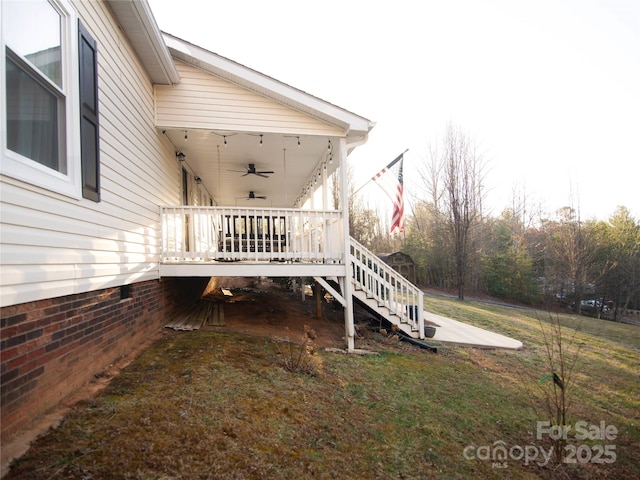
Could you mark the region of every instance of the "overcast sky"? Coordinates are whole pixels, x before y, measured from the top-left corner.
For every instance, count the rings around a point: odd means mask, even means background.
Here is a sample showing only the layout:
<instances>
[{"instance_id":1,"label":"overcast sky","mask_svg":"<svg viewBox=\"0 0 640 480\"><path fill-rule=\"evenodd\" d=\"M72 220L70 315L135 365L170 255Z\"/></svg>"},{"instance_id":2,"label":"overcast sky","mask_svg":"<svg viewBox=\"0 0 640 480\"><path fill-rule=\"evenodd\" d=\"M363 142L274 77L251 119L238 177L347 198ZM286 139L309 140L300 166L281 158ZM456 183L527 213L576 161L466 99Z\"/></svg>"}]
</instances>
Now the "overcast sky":
<instances>
[{"instance_id":1,"label":"overcast sky","mask_svg":"<svg viewBox=\"0 0 640 480\"><path fill-rule=\"evenodd\" d=\"M270 76L376 122L367 144L356 149L349 159L357 172L356 182L365 181L405 150L405 185L412 193L421 190L416 173L425 161L429 145L437 143L451 121L477 142L488 161L489 205L496 215L509 204L514 187L526 191L531 203L542 205L549 212L570 204L580 208L582 218L608 219L618 205L625 205L640 220L640 0L460 0L414 1L326 0L315 2L270 0L228 1L192 0L148 0L160 29Z\"/></svg>"}]
</instances>

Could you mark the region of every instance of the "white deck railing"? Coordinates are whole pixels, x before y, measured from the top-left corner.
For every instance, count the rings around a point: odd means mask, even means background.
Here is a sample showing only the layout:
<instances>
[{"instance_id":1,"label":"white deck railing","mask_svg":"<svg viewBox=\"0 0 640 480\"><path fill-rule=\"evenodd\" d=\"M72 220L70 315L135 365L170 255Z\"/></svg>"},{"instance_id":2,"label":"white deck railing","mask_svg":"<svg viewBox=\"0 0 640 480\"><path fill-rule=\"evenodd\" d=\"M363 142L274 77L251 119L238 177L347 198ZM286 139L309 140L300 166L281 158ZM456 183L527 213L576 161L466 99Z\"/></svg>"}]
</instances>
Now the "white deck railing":
<instances>
[{"instance_id":1,"label":"white deck railing","mask_svg":"<svg viewBox=\"0 0 640 480\"><path fill-rule=\"evenodd\" d=\"M290 261L336 263L344 263L344 237L342 212L333 210L310 210L263 208L174 206L161 208L162 248L162 263L216 261Z\"/></svg>"}]
</instances>

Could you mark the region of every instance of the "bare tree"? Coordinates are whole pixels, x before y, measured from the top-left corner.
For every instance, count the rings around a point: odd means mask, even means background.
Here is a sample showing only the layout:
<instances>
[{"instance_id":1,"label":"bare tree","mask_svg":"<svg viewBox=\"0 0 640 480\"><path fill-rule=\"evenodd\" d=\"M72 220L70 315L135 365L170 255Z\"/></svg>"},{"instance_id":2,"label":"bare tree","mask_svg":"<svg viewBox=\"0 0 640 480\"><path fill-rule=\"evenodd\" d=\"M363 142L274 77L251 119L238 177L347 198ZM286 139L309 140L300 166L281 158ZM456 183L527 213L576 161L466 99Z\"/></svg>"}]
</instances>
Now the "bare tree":
<instances>
[{"instance_id":1,"label":"bare tree","mask_svg":"<svg viewBox=\"0 0 640 480\"><path fill-rule=\"evenodd\" d=\"M572 292L574 304L574 312L579 314L581 310L581 301L588 283L587 274L594 260L595 254L593 227L592 222L581 222L579 210L568 207L563 207L556 212L558 220L554 222L550 222L545 225L547 244L546 255L550 262L556 279L568 288L565 288Z\"/></svg>"},{"instance_id":2,"label":"bare tree","mask_svg":"<svg viewBox=\"0 0 640 480\"><path fill-rule=\"evenodd\" d=\"M482 208L485 191L484 185L485 165L484 158L478 152L474 141L460 129L450 124L447 128L446 134L440 149L430 148L430 157L422 174L422 179L429 197L446 228L453 247L456 283L459 299L463 301L467 284L470 261L473 251L473 238L474 228L482 221Z\"/></svg>"},{"instance_id":3,"label":"bare tree","mask_svg":"<svg viewBox=\"0 0 640 480\"><path fill-rule=\"evenodd\" d=\"M366 247L375 252L390 252L394 246L392 236L388 232L389 230L377 211L364 202L363 198L357 196L353 180L354 175L352 166L349 165L347 171L349 189L347 193L347 198L349 210L349 223L350 235ZM338 208L342 200L337 174L334 174L332 178L333 189L331 191L334 208Z\"/></svg>"},{"instance_id":4,"label":"bare tree","mask_svg":"<svg viewBox=\"0 0 640 480\"><path fill-rule=\"evenodd\" d=\"M432 203L423 200L412 205L412 214L408 219L407 226L408 234L405 248L407 253L411 255L417 266L417 280L426 285L448 289L454 286L452 262L453 264L452 249L450 242L448 232L442 219L442 215L438 213Z\"/></svg>"}]
</instances>

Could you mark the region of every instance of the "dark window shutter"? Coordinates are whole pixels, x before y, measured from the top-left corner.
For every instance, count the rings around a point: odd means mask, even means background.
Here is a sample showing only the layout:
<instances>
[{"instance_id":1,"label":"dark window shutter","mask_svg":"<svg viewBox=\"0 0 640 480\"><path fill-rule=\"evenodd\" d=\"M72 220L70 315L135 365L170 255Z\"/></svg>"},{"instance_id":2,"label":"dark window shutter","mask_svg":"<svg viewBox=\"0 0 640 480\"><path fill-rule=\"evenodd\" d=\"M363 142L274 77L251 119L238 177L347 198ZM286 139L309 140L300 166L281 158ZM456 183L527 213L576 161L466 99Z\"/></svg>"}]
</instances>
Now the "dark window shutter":
<instances>
[{"instance_id":1,"label":"dark window shutter","mask_svg":"<svg viewBox=\"0 0 640 480\"><path fill-rule=\"evenodd\" d=\"M80 115L81 145L82 183L82 197L98 202L100 201L100 171L99 148L98 99L97 50L97 43L82 24L78 20L79 36Z\"/></svg>"},{"instance_id":2,"label":"dark window shutter","mask_svg":"<svg viewBox=\"0 0 640 480\"><path fill-rule=\"evenodd\" d=\"M182 167L182 197L183 205L189 205L188 184L188 173L186 169Z\"/></svg>"}]
</instances>

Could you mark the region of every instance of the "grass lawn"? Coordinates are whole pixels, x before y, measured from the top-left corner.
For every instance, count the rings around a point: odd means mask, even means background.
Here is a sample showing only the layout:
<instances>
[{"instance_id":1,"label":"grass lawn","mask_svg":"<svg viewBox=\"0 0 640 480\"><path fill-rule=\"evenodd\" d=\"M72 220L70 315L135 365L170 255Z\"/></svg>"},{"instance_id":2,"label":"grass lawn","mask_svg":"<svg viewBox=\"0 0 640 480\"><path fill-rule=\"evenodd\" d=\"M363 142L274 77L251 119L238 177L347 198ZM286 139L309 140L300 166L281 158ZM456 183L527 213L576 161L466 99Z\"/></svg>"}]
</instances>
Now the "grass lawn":
<instances>
[{"instance_id":1,"label":"grass lawn","mask_svg":"<svg viewBox=\"0 0 640 480\"><path fill-rule=\"evenodd\" d=\"M77 404L59 427L36 440L27 454L15 461L6 478L52 479L279 479L324 478L351 479L510 478L635 479L640 477L640 398L638 385L640 356L640 327L575 316L546 313L451 299L426 297L427 310L522 340L526 349L518 351L487 350L439 344L437 355L372 333L355 346L378 351L378 355L343 355L318 349L303 372L283 369L284 357L295 355L303 347L284 348L282 342L269 337L219 331L168 333L111 381L108 387L92 399ZM617 429L616 439L576 439L570 430L567 445L575 451L576 464L543 463L543 456L527 461L519 453L547 450L552 446L547 434L538 440L535 422L549 419L540 397L540 380L547 372L541 326L555 319L561 323L568 338L575 333L573 348L580 347L572 383L568 387L572 402L567 423L575 427L578 421L588 429L605 423ZM508 455L502 462L489 458L502 445ZM613 445L601 457L605 444Z\"/></svg>"}]
</instances>

